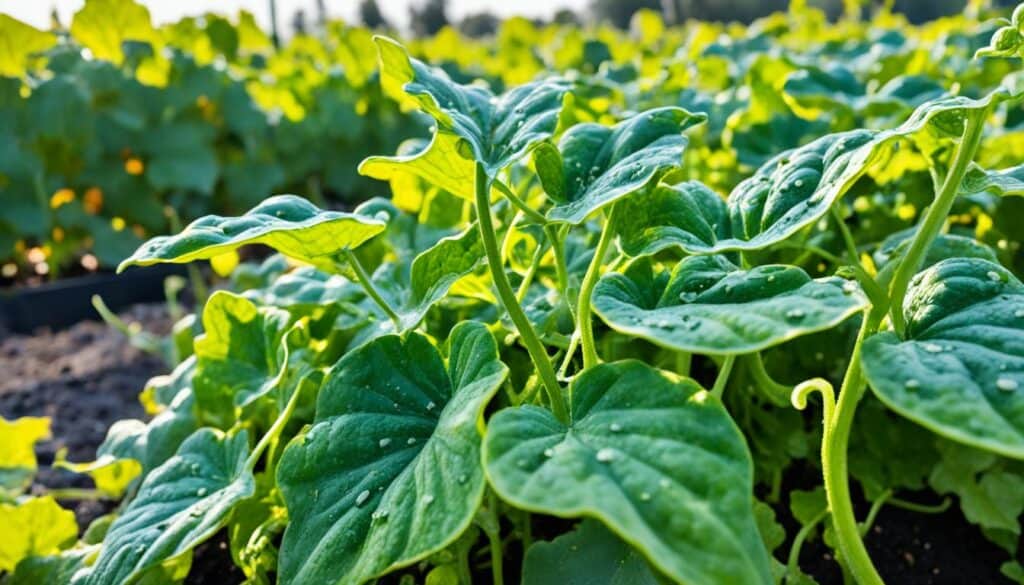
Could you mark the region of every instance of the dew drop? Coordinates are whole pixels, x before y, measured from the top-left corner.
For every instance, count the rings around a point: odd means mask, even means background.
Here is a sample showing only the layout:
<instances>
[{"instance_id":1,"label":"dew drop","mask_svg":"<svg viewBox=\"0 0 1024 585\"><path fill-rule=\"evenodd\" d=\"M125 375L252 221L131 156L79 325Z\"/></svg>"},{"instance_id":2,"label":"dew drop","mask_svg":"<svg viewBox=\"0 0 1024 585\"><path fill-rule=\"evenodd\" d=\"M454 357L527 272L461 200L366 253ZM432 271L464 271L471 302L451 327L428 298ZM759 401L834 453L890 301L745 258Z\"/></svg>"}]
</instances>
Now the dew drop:
<instances>
[{"instance_id":1,"label":"dew drop","mask_svg":"<svg viewBox=\"0 0 1024 585\"><path fill-rule=\"evenodd\" d=\"M355 502L356 506L361 506L366 503L370 496L371 495L369 490L362 490L357 496Z\"/></svg>"},{"instance_id":2,"label":"dew drop","mask_svg":"<svg viewBox=\"0 0 1024 585\"><path fill-rule=\"evenodd\" d=\"M426 405L426 409L429 411L431 411L435 409L436 408L436 404L432 401Z\"/></svg>"},{"instance_id":3,"label":"dew drop","mask_svg":"<svg viewBox=\"0 0 1024 585\"><path fill-rule=\"evenodd\" d=\"M613 423L609 426L609 430L614 433L622 431L622 426L617 423Z\"/></svg>"},{"instance_id":4,"label":"dew drop","mask_svg":"<svg viewBox=\"0 0 1024 585\"><path fill-rule=\"evenodd\" d=\"M1008 392L1012 392L1018 389L1019 385L1017 381L1013 379L1005 377L999 377L996 382L996 387L1001 391Z\"/></svg>"},{"instance_id":5,"label":"dew drop","mask_svg":"<svg viewBox=\"0 0 1024 585\"><path fill-rule=\"evenodd\" d=\"M388 510L384 509L378 509L371 514L371 519L379 521L387 519L389 514Z\"/></svg>"},{"instance_id":6,"label":"dew drop","mask_svg":"<svg viewBox=\"0 0 1024 585\"><path fill-rule=\"evenodd\" d=\"M458 483L460 484L464 484L469 480L468 475L464 474L460 474L457 478Z\"/></svg>"},{"instance_id":7,"label":"dew drop","mask_svg":"<svg viewBox=\"0 0 1024 585\"><path fill-rule=\"evenodd\" d=\"M680 294L680 299L685 302L694 302L698 296L696 292L691 291L687 291Z\"/></svg>"},{"instance_id":8,"label":"dew drop","mask_svg":"<svg viewBox=\"0 0 1024 585\"><path fill-rule=\"evenodd\" d=\"M1001 276L996 272L994 271L990 271L988 272L987 273L987 277L994 282L1001 282L1002 280Z\"/></svg>"},{"instance_id":9,"label":"dew drop","mask_svg":"<svg viewBox=\"0 0 1024 585\"><path fill-rule=\"evenodd\" d=\"M659 486L664 489L666 489L670 487L670 483L668 479L667 479L662 478L659 482Z\"/></svg>"},{"instance_id":10,"label":"dew drop","mask_svg":"<svg viewBox=\"0 0 1024 585\"><path fill-rule=\"evenodd\" d=\"M208 492L206 488L199 488L196 493L197 497L201 498L206 496Z\"/></svg>"},{"instance_id":11,"label":"dew drop","mask_svg":"<svg viewBox=\"0 0 1024 585\"><path fill-rule=\"evenodd\" d=\"M848 295L856 292L858 288L858 284L854 281L846 281L842 287L843 292Z\"/></svg>"},{"instance_id":12,"label":"dew drop","mask_svg":"<svg viewBox=\"0 0 1024 585\"><path fill-rule=\"evenodd\" d=\"M1020 310L1015 311L1014 316L1018 318L1024 318L1024 309L1020 309Z\"/></svg>"},{"instance_id":13,"label":"dew drop","mask_svg":"<svg viewBox=\"0 0 1024 585\"><path fill-rule=\"evenodd\" d=\"M548 458L550 458L554 456L554 451L552 448L548 448L543 451L544 456Z\"/></svg>"},{"instance_id":14,"label":"dew drop","mask_svg":"<svg viewBox=\"0 0 1024 585\"><path fill-rule=\"evenodd\" d=\"M413 437L411 437L406 440L407 445L414 445L417 441L417 439Z\"/></svg>"},{"instance_id":15,"label":"dew drop","mask_svg":"<svg viewBox=\"0 0 1024 585\"><path fill-rule=\"evenodd\" d=\"M910 390L914 390L920 388L920 382L916 379L908 379L904 385L906 389Z\"/></svg>"},{"instance_id":16,"label":"dew drop","mask_svg":"<svg viewBox=\"0 0 1024 585\"><path fill-rule=\"evenodd\" d=\"M923 346L923 348L926 352L933 353L940 353L944 351L942 346L936 344L928 343Z\"/></svg>"},{"instance_id":17,"label":"dew drop","mask_svg":"<svg viewBox=\"0 0 1024 585\"><path fill-rule=\"evenodd\" d=\"M614 450L607 448L602 448L597 452L596 457L597 461L604 463L608 463L614 460L615 456Z\"/></svg>"},{"instance_id":18,"label":"dew drop","mask_svg":"<svg viewBox=\"0 0 1024 585\"><path fill-rule=\"evenodd\" d=\"M432 494L427 494L423 496L422 500L423 504L428 506L433 503L435 498Z\"/></svg>"},{"instance_id":19,"label":"dew drop","mask_svg":"<svg viewBox=\"0 0 1024 585\"><path fill-rule=\"evenodd\" d=\"M640 499L643 501L649 501L651 498L651 494L647 492L642 492L640 495Z\"/></svg>"},{"instance_id":20,"label":"dew drop","mask_svg":"<svg viewBox=\"0 0 1024 585\"><path fill-rule=\"evenodd\" d=\"M766 279L768 283L769 282L774 282L776 278L775 275L768 275Z\"/></svg>"},{"instance_id":21,"label":"dew drop","mask_svg":"<svg viewBox=\"0 0 1024 585\"><path fill-rule=\"evenodd\" d=\"M802 319L806 316L805 312L801 309L796 309L788 310L785 315L787 319L796 320Z\"/></svg>"},{"instance_id":22,"label":"dew drop","mask_svg":"<svg viewBox=\"0 0 1024 585\"><path fill-rule=\"evenodd\" d=\"M381 448L385 448L389 446L392 440L389 438L381 438L379 442L379 447Z\"/></svg>"}]
</instances>

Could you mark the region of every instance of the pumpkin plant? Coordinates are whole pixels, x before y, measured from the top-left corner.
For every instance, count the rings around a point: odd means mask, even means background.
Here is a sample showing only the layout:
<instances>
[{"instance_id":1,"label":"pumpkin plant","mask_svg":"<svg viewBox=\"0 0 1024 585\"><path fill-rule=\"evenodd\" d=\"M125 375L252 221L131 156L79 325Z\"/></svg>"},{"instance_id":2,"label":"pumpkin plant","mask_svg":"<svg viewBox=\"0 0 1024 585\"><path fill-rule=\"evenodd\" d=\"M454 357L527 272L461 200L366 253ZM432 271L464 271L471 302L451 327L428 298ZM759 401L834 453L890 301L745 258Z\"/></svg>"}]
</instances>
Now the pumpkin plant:
<instances>
[{"instance_id":1,"label":"pumpkin plant","mask_svg":"<svg viewBox=\"0 0 1024 585\"><path fill-rule=\"evenodd\" d=\"M360 584L391 576L403 583L502 583L512 574L529 583L807 583L798 563L801 543L826 520L840 565L861 585L883 582L865 547L850 488L852 472L874 507L897 502L892 490L920 479L872 458L866 472L849 445L860 428L858 409L893 417L892 433L925 433L944 453L933 483L957 491L953 463L983 453L977 472L1013 468L1024 456L1024 285L982 242L948 231L951 211L968 197L1008 198L1022 194L1020 167L990 169L975 161L992 120L1023 99L1015 77L975 98L945 94L926 99L890 128L833 131L768 159L725 195L697 179L686 154L708 117L673 105L621 113L613 123L591 120L587 97L598 82L580 76L548 77L496 93L484 85L463 84L410 56L400 43L377 37L384 92L432 121L432 137L395 156L370 156L359 168L370 176L433 192L415 215L375 198L348 212L323 210L291 194L270 198L239 217L204 216L175 235L151 239L121 266L213 259L247 244L262 243L281 254L236 273L233 287L213 293L201 311L201 334L171 374L153 380L143 395L153 418L113 426L96 461L75 467L127 498L73 547L57 522L16 551L0 548L0 565L16 584L60 580L78 585L181 581L199 544L223 537L248 583ZM784 565L774 558L777 526L764 502L781 496L754 489L784 467L771 445L772 433L795 432L813 394L819 394L821 491L787 493L794 518L803 526ZM886 174L909 157L934 188L927 210L911 228L876 239L860 197L887 186ZM35 466L30 444L46 434L45 424L17 421L16 465L0 468L0 487L19 494ZM800 347L827 348L837 369L802 366ZM27 514L22 504L0 504L0 515ZM55 515L52 500L28 500Z\"/></svg>"}]
</instances>

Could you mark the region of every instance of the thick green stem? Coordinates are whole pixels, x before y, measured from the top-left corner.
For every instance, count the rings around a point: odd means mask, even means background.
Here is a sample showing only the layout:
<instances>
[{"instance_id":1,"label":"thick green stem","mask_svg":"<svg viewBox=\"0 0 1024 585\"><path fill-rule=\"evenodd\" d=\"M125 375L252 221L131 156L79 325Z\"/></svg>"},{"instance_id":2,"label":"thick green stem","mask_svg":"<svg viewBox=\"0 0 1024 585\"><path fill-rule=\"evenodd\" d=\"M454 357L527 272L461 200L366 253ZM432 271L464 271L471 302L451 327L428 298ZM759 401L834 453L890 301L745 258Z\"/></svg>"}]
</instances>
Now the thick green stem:
<instances>
[{"instance_id":1,"label":"thick green stem","mask_svg":"<svg viewBox=\"0 0 1024 585\"><path fill-rule=\"evenodd\" d=\"M904 299L911 280L918 270L931 244L942 229L958 193L963 178L978 148L988 111L986 109L968 118L963 136L956 149L953 162L938 194L921 222L910 247L898 266L891 282L889 292L891 316L894 327L901 335L905 328L905 320L902 312Z\"/></svg>"},{"instance_id":2,"label":"thick green stem","mask_svg":"<svg viewBox=\"0 0 1024 585\"><path fill-rule=\"evenodd\" d=\"M351 250L346 249L344 252L345 257L360 284L373 301L377 304L394 323L396 330L401 331L402 327L401 320L397 313L387 302L380 293L372 282L372 278L355 255Z\"/></svg>"},{"instance_id":3,"label":"thick green stem","mask_svg":"<svg viewBox=\"0 0 1024 585\"><path fill-rule=\"evenodd\" d=\"M676 373L681 376L688 377L690 376L693 354L690 352L680 351L675 354L675 365Z\"/></svg>"},{"instance_id":4,"label":"thick green stem","mask_svg":"<svg viewBox=\"0 0 1024 585\"><path fill-rule=\"evenodd\" d=\"M500 523L497 511L498 499L491 491L488 496L488 503L487 510L488 520L487 525L484 530L488 539L489 543L492 565L492 583L495 585L504 585L503 560L503 546L500 533Z\"/></svg>"},{"instance_id":5,"label":"thick green stem","mask_svg":"<svg viewBox=\"0 0 1024 585\"><path fill-rule=\"evenodd\" d=\"M729 355L724 358L719 370L718 374L711 392L716 398L720 399L723 397L724 391L729 379L736 360L736 355Z\"/></svg>"},{"instance_id":6,"label":"thick green stem","mask_svg":"<svg viewBox=\"0 0 1024 585\"><path fill-rule=\"evenodd\" d=\"M794 387L781 384L774 380L766 370L762 357L760 353L753 353L746 357L744 361L747 367L747 371L755 384L762 392L766 396L774 403L780 406L786 405Z\"/></svg>"},{"instance_id":7,"label":"thick green stem","mask_svg":"<svg viewBox=\"0 0 1024 585\"><path fill-rule=\"evenodd\" d=\"M512 189L499 180L494 180L493 183L511 203L515 207L524 213L524 215L534 222L543 225L547 224L547 220L545 216L532 208L512 191Z\"/></svg>"},{"instance_id":8,"label":"thick green stem","mask_svg":"<svg viewBox=\"0 0 1024 585\"><path fill-rule=\"evenodd\" d=\"M600 272L604 258L615 235L615 217L617 206L612 206L606 217L606 223L602 232L593 257L582 282L578 301L577 318L581 341L584 370L599 364L593 332L593 322L591 311L592 293L600 276Z\"/></svg>"},{"instance_id":9,"label":"thick green stem","mask_svg":"<svg viewBox=\"0 0 1024 585\"><path fill-rule=\"evenodd\" d=\"M842 555L850 571L860 585L882 585L883 581L874 566L863 543L854 512L849 489L847 454L850 432L857 406L865 391L866 384L861 365L861 347L865 338L876 331L886 312L875 308L867 315L856 340L853 352L834 411L826 419L822 448L822 466L827 497Z\"/></svg>"},{"instance_id":10,"label":"thick green stem","mask_svg":"<svg viewBox=\"0 0 1024 585\"><path fill-rule=\"evenodd\" d=\"M562 422L568 422L568 414L563 395L552 363L537 334L516 298L516 294L509 282L504 269L504 263L498 245L492 221L488 189L488 178L482 164L476 163L476 195L475 199L478 224L487 259L488 266L500 301L516 328L535 366L546 391L547 397L554 415Z\"/></svg>"}]
</instances>

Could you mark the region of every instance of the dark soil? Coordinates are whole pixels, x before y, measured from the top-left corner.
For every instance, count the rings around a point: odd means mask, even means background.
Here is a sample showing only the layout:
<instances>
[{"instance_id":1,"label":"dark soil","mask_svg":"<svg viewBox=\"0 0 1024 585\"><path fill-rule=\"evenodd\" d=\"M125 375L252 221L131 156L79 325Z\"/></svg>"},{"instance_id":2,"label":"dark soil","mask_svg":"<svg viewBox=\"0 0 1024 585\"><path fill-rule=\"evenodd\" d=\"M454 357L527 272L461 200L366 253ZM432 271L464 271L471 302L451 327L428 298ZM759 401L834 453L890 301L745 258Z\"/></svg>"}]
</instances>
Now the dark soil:
<instances>
[{"instance_id":1,"label":"dark soil","mask_svg":"<svg viewBox=\"0 0 1024 585\"><path fill-rule=\"evenodd\" d=\"M969 523L954 500L949 509L937 514L922 514L884 505L864 541L875 566L886 583L902 585L1008 585L1013 582L1001 574L1000 565L1010 559L1008 554L986 539L979 528ZM830 548L823 543L820 528L815 538L803 544L799 564L803 571L817 580L820 585L843 585L842 574ZM788 473L783 485L783 494L789 489L810 489L820 483L820 470L795 468ZM775 507L778 520L786 527L788 541L776 552L785 557L792 539L799 527L784 504ZM927 505L939 504L943 499L930 491L918 493L899 493L900 498ZM870 505L861 495L855 482L851 482L857 518L866 518Z\"/></svg>"},{"instance_id":2,"label":"dark soil","mask_svg":"<svg viewBox=\"0 0 1024 585\"><path fill-rule=\"evenodd\" d=\"M0 416L10 419L25 416L46 416L51 418L52 439L40 443L36 448L40 470L33 490L39 492L49 488L92 487L89 477L49 467L59 449L67 449L67 458L72 461L89 461L94 459L96 449L102 442L110 425L119 419L143 417L144 413L137 397L149 378L166 371L167 367L161 360L131 347L126 337L100 322L86 321L60 332L39 331L34 336L6 335L0 341ZM161 305L137 306L122 316L129 322L139 322L152 332L166 331L169 324ZM93 519L111 510L115 503L99 501L61 502L74 511L83 529Z\"/></svg>"}]
</instances>

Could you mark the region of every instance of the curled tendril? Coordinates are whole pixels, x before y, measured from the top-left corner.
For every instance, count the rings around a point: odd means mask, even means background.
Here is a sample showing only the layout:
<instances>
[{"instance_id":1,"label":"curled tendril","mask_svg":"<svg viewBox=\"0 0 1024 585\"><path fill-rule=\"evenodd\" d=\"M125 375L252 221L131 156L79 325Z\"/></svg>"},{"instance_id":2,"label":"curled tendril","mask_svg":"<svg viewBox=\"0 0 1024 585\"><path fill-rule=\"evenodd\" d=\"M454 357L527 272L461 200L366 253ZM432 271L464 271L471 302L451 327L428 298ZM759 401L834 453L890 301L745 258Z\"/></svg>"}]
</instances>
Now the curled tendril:
<instances>
[{"instance_id":1,"label":"curled tendril","mask_svg":"<svg viewBox=\"0 0 1024 585\"><path fill-rule=\"evenodd\" d=\"M790 397L792 406L800 411L806 409L808 395L816 391L820 393L822 397L824 407L823 418L826 431L827 433L835 408L835 393L833 385L828 381L822 378L812 378L797 385L793 390Z\"/></svg>"}]
</instances>

